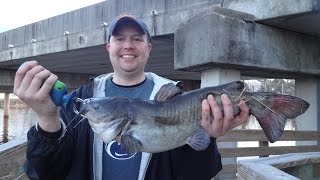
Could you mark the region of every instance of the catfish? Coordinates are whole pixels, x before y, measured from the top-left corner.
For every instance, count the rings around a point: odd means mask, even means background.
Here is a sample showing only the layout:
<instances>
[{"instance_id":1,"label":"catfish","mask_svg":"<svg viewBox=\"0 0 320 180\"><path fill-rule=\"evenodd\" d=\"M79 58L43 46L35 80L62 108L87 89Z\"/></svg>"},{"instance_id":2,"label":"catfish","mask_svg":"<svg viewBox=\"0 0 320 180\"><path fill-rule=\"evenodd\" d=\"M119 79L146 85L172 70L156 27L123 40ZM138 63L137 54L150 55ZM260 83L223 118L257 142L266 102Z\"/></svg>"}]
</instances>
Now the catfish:
<instances>
[{"instance_id":1,"label":"catfish","mask_svg":"<svg viewBox=\"0 0 320 180\"><path fill-rule=\"evenodd\" d=\"M250 110L250 114L256 117L262 128L268 140L272 143L279 140L283 133L285 125L287 119L292 119L302 114L308 109L309 105L306 101L294 96L280 94L269 92L246 92L242 81L236 81L230 83L217 86L207 87L194 90L184 93L178 87L172 83L167 84L161 87L159 91L155 96L154 100L147 100L113 97L81 99L82 107L80 112L83 117L87 118L92 129L105 143L109 143L118 136L123 149L127 154L132 154L138 151L153 153L167 151L187 144L197 151L206 149L209 145L211 140L209 134L201 125L201 103L208 95L212 94L223 112L223 106L221 102L221 94L227 94L232 102L235 117L240 111L238 105L242 99L246 103Z\"/></svg>"}]
</instances>

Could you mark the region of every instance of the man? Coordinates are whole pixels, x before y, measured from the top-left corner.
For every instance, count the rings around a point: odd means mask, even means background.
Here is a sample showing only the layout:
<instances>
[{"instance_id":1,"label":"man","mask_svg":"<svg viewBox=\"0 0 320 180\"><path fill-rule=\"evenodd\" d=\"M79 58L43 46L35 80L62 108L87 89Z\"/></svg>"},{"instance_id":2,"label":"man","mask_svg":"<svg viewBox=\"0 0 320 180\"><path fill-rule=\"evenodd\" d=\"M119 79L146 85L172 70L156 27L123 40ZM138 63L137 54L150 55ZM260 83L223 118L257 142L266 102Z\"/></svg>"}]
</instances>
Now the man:
<instances>
[{"instance_id":1,"label":"man","mask_svg":"<svg viewBox=\"0 0 320 180\"><path fill-rule=\"evenodd\" d=\"M224 115L220 110L211 94L202 103L202 116L201 124L209 133L212 138L212 142L206 150L196 151L186 145L170 151L152 154L139 152L132 155L125 154L116 141L106 144L93 132L87 121L83 121L75 128L68 128L65 135L59 140L65 125L71 123L71 127L80 119L70 122L76 116L71 108L61 108L60 118L58 114L58 109L52 101L49 95L51 89L58 77L34 61L30 61L23 64L18 70L15 78L14 93L34 110L40 119L35 126L31 128L28 133L27 158L25 165L26 172L30 179L109 179L113 180L120 179L148 179L152 180L163 179L167 180L182 179L210 179L221 170L221 158L216 146L215 138L225 134L229 130L247 120L249 112L248 107L243 103L239 104L241 111L239 116L234 117L230 100L226 95L222 96ZM93 97L118 96L132 98L153 99L156 93L162 85L173 81L163 78L152 73L145 73L144 70L152 47L150 34L144 22L130 15L125 14L116 18L112 23L109 29L108 42L106 46L114 72L110 74L97 76L91 84L81 87L74 92L79 97L83 99ZM70 101L67 107L72 107L74 102Z\"/></svg>"}]
</instances>

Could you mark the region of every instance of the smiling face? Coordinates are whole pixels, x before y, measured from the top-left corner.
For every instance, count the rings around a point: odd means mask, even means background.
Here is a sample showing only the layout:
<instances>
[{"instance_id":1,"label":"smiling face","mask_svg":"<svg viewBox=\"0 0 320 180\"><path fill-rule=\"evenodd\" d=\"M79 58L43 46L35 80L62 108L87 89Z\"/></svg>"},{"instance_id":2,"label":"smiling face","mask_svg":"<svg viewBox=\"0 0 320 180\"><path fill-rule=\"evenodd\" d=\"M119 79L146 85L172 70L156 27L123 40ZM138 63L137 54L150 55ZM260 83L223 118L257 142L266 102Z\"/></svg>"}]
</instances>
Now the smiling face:
<instances>
[{"instance_id":1,"label":"smiling face","mask_svg":"<svg viewBox=\"0 0 320 180\"><path fill-rule=\"evenodd\" d=\"M116 32L111 37L109 42L106 47L109 53L110 60L114 70L114 76L119 77L130 77L132 78L142 76L151 50L151 44L148 40L148 36L143 32L139 28L137 25L130 23L126 24L121 24L117 27Z\"/></svg>"}]
</instances>

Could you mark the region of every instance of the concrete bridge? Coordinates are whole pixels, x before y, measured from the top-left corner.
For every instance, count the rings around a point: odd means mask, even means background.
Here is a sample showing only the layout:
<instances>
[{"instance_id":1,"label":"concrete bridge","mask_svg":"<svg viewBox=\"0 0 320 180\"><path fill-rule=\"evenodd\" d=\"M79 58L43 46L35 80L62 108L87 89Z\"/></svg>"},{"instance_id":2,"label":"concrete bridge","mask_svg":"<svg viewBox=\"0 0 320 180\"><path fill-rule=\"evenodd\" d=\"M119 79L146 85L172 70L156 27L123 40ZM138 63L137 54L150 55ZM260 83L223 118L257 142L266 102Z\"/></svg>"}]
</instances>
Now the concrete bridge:
<instances>
[{"instance_id":1,"label":"concrete bridge","mask_svg":"<svg viewBox=\"0 0 320 180\"><path fill-rule=\"evenodd\" d=\"M299 130L320 130L320 113L319 109L320 93L320 0L306 0L302 1L294 0L193 0L109 0L5 32L0 34L0 92L12 92L14 73L21 63L27 60L35 59L48 69L59 74L59 78L68 84L69 88L75 88L80 84L85 83L92 76L113 71L105 48L108 25L113 18L124 12L131 13L144 19L151 32L153 40L153 48L147 70L176 80L201 80L201 86L215 85L234 80L258 77L273 78L292 78L296 80L296 95L302 97L310 103L310 109L297 121Z\"/></svg>"},{"instance_id":2,"label":"concrete bridge","mask_svg":"<svg viewBox=\"0 0 320 180\"><path fill-rule=\"evenodd\" d=\"M280 1L274 0L267 1L259 0L180 0L176 1L162 0L109 0L97 4L8 31L0 34L0 63L1 73L5 71L7 81L12 78L11 70L15 71L23 61L35 59L54 72L84 74L98 74L112 71L105 48L106 38L106 30L108 25L114 17L124 12L132 13L144 19L152 33L154 47L147 70L175 79L200 79L200 73L183 72L174 69L188 69L189 60L179 59L187 55L181 52L182 43L180 39L186 35L185 31L193 17L198 23L198 27L190 27L187 31L193 31L192 38L198 39L193 43L187 44L187 48L182 47L184 51L189 51L194 62L205 59L204 56L215 55L206 60L209 62L198 62L204 67L211 67L207 64L216 63L217 67L228 67L232 64L236 67L244 67L245 71L240 73L250 76L287 77L291 77L297 75L320 75L319 60L320 12L320 2L316 0L307 0L303 1L289 0ZM195 48L191 51L187 50L193 45L197 47L202 44L205 49ZM174 51L177 55L174 68ZM214 49L208 47L210 43L214 44ZM222 7L226 9L214 8L212 6ZM201 37L203 31L207 37ZM175 44L179 49L174 49Z\"/></svg>"}]
</instances>

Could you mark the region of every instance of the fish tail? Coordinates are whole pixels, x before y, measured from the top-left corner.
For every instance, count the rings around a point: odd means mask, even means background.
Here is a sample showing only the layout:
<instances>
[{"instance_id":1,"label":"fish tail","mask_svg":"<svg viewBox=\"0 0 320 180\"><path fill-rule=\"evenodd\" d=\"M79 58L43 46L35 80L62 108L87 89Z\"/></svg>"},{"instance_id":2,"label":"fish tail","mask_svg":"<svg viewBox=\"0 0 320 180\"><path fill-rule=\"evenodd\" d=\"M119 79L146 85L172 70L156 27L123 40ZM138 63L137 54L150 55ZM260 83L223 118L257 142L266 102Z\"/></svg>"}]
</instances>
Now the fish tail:
<instances>
[{"instance_id":1,"label":"fish tail","mask_svg":"<svg viewBox=\"0 0 320 180\"><path fill-rule=\"evenodd\" d=\"M250 109L251 114L255 116L260 124L268 139L272 143L280 139L283 133L286 121L289 117L291 119L296 117L304 113L309 107L309 103L297 97L292 96L288 95L283 95L275 93L261 92L252 93L251 94L247 103Z\"/></svg>"}]
</instances>

